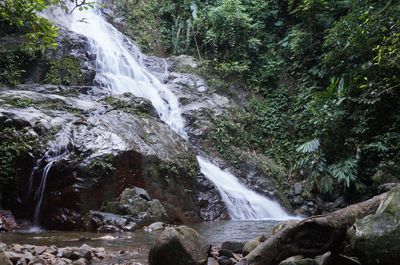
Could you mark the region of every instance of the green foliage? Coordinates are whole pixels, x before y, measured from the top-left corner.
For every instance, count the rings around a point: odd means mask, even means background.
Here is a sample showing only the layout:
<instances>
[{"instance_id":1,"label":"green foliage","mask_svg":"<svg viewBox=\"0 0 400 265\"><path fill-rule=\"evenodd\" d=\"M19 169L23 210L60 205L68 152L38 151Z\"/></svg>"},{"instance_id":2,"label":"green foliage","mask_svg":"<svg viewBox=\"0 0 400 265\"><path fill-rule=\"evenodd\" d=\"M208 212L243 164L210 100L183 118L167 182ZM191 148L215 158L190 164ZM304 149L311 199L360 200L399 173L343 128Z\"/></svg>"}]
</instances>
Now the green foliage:
<instances>
[{"instance_id":1,"label":"green foliage","mask_svg":"<svg viewBox=\"0 0 400 265\"><path fill-rule=\"evenodd\" d=\"M89 164L86 169L89 173L90 174L96 177L99 176L110 176L114 173L116 169L113 164L113 160L112 156L110 156L106 155L106 156L94 158Z\"/></svg>"},{"instance_id":2,"label":"green foliage","mask_svg":"<svg viewBox=\"0 0 400 265\"><path fill-rule=\"evenodd\" d=\"M328 193L334 185L341 185L345 190L362 191L375 179L382 175L400 179L399 160L400 155L398 133L400 124L399 115L400 105L398 101L400 89L399 66L400 46L400 3L396 1L335 1L313 0L291 1L220 1L211 2L199 11L202 29L198 33L201 50L207 57L212 57L210 68L222 75L225 80L231 81L233 76L262 97L258 97L242 110L216 120L216 125L212 135L218 150L226 159L236 160L232 146L247 150L255 150L284 163L288 169L296 169L298 178L308 178L311 190Z\"/></svg>"},{"instance_id":3,"label":"green foliage","mask_svg":"<svg viewBox=\"0 0 400 265\"><path fill-rule=\"evenodd\" d=\"M12 98L7 98L3 99L7 105L8 104L19 108L25 108L31 106L33 102L32 99L28 98L20 97L10 97Z\"/></svg>"},{"instance_id":4,"label":"green foliage","mask_svg":"<svg viewBox=\"0 0 400 265\"><path fill-rule=\"evenodd\" d=\"M128 25L128 34L147 52L159 55L164 55L167 53L178 54L186 52L193 52L196 50L194 46L195 40L195 30L194 26L197 13L197 5L193 2L189 0L163 0L159 1L153 0L146 0L142 1L136 0L130 0L126 1L115 1L116 4L127 19Z\"/></svg>"},{"instance_id":5,"label":"green foliage","mask_svg":"<svg viewBox=\"0 0 400 265\"><path fill-rule=\"evenodd\" d=\"M48 69L45 75L43 82L51 84L73 85L77 85L81 78L81 74L80 65L79 61L75 58L71 57L64 57L60 59L50 59L48 65Z\"/></svg>"},{"instance_id":6,"label":"green foliage","mask_svg":"<svg viewBox=\"0 0 400 265\"><path fill-rule=\"evenodd\" d=\"M20 172L21 167L20 163L24 163L23 161L24 157L23 156L34 149L38 142L36 138L22 134L13 128L3 128L0 132L0 186L8 183L17 176Z\"/></svg>"},{"instance_id":7,"label":"green foliage","mask_svg":"<svg viewBox=\"0 0 400 265\"><path fill-rule=\"evenodd\" d=\"M59 3L57 0L5 0L0 5L0 22L1 28L9 27L15 29L15 31L25 32L25 35L28 41L25 44L25 48L33 53L38 50L43 51L47 48L56 46L57 28L48 20L37 14L47 8L49 4Z\"/></svg>"},{"instance_id":8,"label":"green foliage","mask_svg":"<svg viewBox=\"0 0 400 265\"><path fill-rule=\"evenodd\" d=\"M0 47L0 85L10 86L14 86L20 84L25 72L29 67L30 64L34 63L37 57L37 54L33 54L21 47L12 48Z\"/></svg>"},{"instance_id":9,"label":"green foliage","mask_svg":"<svg viewBox=\"0 0 400 265\"><path fill-rule=\"evenodd\" d=\"M212 136L215 141L218 151L227 159L233 162L236 161L235 153L231 151L230 147L238 147L248 151L257 151L289 166L291 158L290 154L293 153L292 138L291 133L293 129L286 111L289 106L289 100L286 88L284 88L271 92L270 96L262 101L258 100L254 98L245 110L238 110L234 111L230 114L224 115L216 119L215 124L215 128L212 133Z\"/></svg>"}]
</instances>

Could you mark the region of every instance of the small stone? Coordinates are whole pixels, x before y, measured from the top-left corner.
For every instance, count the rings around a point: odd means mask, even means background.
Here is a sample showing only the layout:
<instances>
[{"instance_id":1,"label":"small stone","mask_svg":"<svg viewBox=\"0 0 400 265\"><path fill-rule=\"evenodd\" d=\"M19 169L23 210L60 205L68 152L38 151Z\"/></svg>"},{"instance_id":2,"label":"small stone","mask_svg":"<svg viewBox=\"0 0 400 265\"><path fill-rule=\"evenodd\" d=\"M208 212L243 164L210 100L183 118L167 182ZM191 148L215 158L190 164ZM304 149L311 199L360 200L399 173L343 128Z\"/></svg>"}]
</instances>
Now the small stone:
<instances>
[{"instance_id":1,"label":"small stone","mask_svg":"<svg viewBox=\"0 0 400 265\"><path fill-rule=\"evenodd\" d=\"M162 222L157 222L153 223L146 228L150 231L155 231L164 230L165 226L166 225Z\"/></svg>"},{"instance_id":2,"label":"small stone","mask_svg":"<svg viewBox=\"0 0 400 265\"><path fill-rule=\"evenodd\" d=\"M14 244L12 247L15 252L17 252L21 253L22 251L22 246L18 244Z\"/></svg>"},{"instance_id":3,"label":"small stone","mask_svg":"<svg viewBox=\"0 0 400 265\"><path fill-rule=\"evenodd\" d=\"M44 253L48 248L49 247L43 246L35 246L34 249L36 253L36 254L40 255Z\"/></svg>"},{"instance_id":4,"label":"small stone","mask_svg":"<svg viewBox=\"0 0 400 265\"><path fill-rule=\"evenodd\" d=\"M77 260L72 263L72 264L77 265L86 265L90 263L87 259L83 258L81 258Z\"/></svg>"}]
</instances>

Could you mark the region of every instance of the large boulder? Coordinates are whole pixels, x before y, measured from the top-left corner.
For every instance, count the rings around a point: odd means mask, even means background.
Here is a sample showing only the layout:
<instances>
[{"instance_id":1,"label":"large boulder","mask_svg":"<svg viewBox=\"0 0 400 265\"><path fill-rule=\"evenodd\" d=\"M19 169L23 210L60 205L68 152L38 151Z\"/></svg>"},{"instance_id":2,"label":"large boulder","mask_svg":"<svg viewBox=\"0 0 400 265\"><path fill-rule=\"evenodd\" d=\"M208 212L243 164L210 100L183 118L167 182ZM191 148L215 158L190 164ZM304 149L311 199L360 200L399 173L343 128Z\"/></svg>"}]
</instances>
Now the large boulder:
<instances>
[{"instance_id":1,"label":"large boulder","mask_svg":"<svg viewBox=\"0 0 400 265\"><path fill-rule=\"evenodd\" d=\"M373 265L377 264L394 265L399 264L400 258L400 187L396 187L389 192L386 199L381 203L375 214L369 215L357 221L349 231L348 234L351 248L355 251L363 264Z\"/></svg>"},{"instance_id":2,"label":"large boulder","mask_svg":"<svg viewBox=\"0 0 400 265\"><path fill-rule=\"evenodd\" d=\"M202 265L207 261L209 246L202 237L202 236L192 229L185 226L181 226L176 228L168 228L164 230L150 251L149 256L149 265Z\"/></svg>"},{"instance_id":3,"label":"large boulder","mask_svg":"<svg viewBox=\"0 0 400 265\"><path fill-rule=\"evenodd\" d=\"M141 188L135 187L133 188L127 188L122 192L119 205L119 209L124 213L131 215L134 217L142 219L147 219L150 221L159 221L165 219L167 215L165 208L159 200L155 199L151 199L146 190Z\"/></svg>"}]
</instances>

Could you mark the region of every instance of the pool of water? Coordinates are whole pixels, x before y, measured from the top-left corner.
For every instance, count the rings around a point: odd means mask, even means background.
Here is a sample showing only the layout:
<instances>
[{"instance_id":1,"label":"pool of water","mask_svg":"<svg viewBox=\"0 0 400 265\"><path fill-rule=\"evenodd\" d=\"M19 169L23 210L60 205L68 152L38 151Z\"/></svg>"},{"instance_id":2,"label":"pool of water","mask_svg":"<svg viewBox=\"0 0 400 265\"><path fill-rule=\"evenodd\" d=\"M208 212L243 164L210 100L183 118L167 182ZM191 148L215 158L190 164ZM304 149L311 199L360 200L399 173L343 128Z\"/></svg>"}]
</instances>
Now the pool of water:
<instances>
[{"instance_id":1,"label":"pool of water","mask_svg":"<svg viewBox=\"0 0 400 265\"><path fill-rule=\"evenodd\" d=\"M129 259L134 260L143 264L147 264L147 257L149 250L161 232L147 232L140 230L135 232L113 233L103 234L97 233L75 232L53 231L25 231L9 233L0 233L0 241L9 244L16 243L21 244L44 245L54 245L58 247L73 246L80 246L83 244L87 244L93 247L103 247L109 250L122 250L134 252L134 255L130 255ZM269 235L273 226L278 222L275 221L219 221L215 222L201 223L189 225L203 235L206 240L211 244L215 245L228 240L244 242L261 234Z\"/></svg>"}]
</instances>

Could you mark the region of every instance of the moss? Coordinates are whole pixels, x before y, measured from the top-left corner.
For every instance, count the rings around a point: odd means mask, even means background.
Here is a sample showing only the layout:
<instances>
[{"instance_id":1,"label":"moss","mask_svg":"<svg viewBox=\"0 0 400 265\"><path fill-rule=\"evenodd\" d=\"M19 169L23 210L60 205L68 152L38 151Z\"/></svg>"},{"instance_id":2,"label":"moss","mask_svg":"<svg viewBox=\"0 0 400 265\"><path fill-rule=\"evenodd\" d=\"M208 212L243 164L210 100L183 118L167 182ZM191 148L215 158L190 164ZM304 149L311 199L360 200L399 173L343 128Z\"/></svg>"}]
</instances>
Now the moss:
<instances>
[{"instance_id":1,"label":"moss","mask_svg":"<svg viewBox=\"0 0 400 265\"><path fill-rule=\"evenodd\" d=\"M45 77L43 81L45 83L60 85L75 85L79 84L82 74L80 69L80 65L79 60L73 57L67 56L60 59L51 59L48 63L48 68L46 72Z\"/></svg>"},{"instance_id":2,"label":"moss","mask_svg":"<svg viewBox=\"0 0 400 265\"><path fill-rule=\"evenodd\" d=\"M25 74L33 63L36 61L39 56L38 54L26 51L26 50L19 46L15 47L0 47L0 86L16 86L22 82Z\"/></svg>"},{"instance_id":3,"label":"moss","mask_svg":"<svg viewBox=\"0 0 400 265\"><path fill-rule=\"evenodd\" d=\"M80 115L81 114L81 110L77 108L72 107L68 105L66 105L64 101L59 99L48 99L40 101L35 101L30 98L22 97L10 96L12 97L5 97L0 99L1 100L6 104L19 108L26 108L32 106L47 109L65 111L72 113L76 115Z\"/></svg>"},{"instance_id":4,"label":"moss","mask_svg":"<svg viewBox=\"0 0 400 265\"><path fill-rule=\"evenodd\" d=\"M11 105L20 108L25 108L31 106L33 103L32 99L23 97L5 97L7 98L2 98L5 104Z\"/></svg>"},{"instance_id":5,"label":"moss","mask_svg":"<svg viewBox=\"0 0 400 265\"><path fill-rule=\"evenodd\" d=\"M72 113L76 115L80 115L81 114L81 110L77 108L72 107L66 104L63 100L57 99L49 99L47 100L33 103L37 106L40 107L47 109L63 111L66 111Z\"/></svg>"},{"instance_id":6,"label":"moss","mask_svg":"<svg viewBox=\"0 0 400 265\"><path fill-rule=\"evenodd\" d=\"M108 176L113 174L116 170L113 164L113 159L112 155L106 155L101 157L97 157L90 162L86 168L86 169L91 175L95 176L104 175Z\"/></svg>"},{"instance_id":7,"label":"moss","mask_svg":"<svg viewBox=\"0 0 400 265\"><path fill-rule=\"evenodd\" d=\"M0 132L0 184L6 184L16 177L21 170L21 160L28 152L33 151L37 147L39 142L37 138L32 136L27 135L22 131L18 131L14 128L3 128Z\"/></svg>"},{"instance_id":8,"label":"moss","mask_svg":"<svg viewBox=\"0 0 400 265\"><path fill-rule=\"evenodd\" d=\"M110 96L107 97L102 100L116 109L121 110L125 112L141 116L145 118L146 118L150 117L149 112L148 114L149 110L144 104L141 104L135 100L134 99L129 101L125 100L121 100L121 99Z\"/></svg>"}]
</instances>

